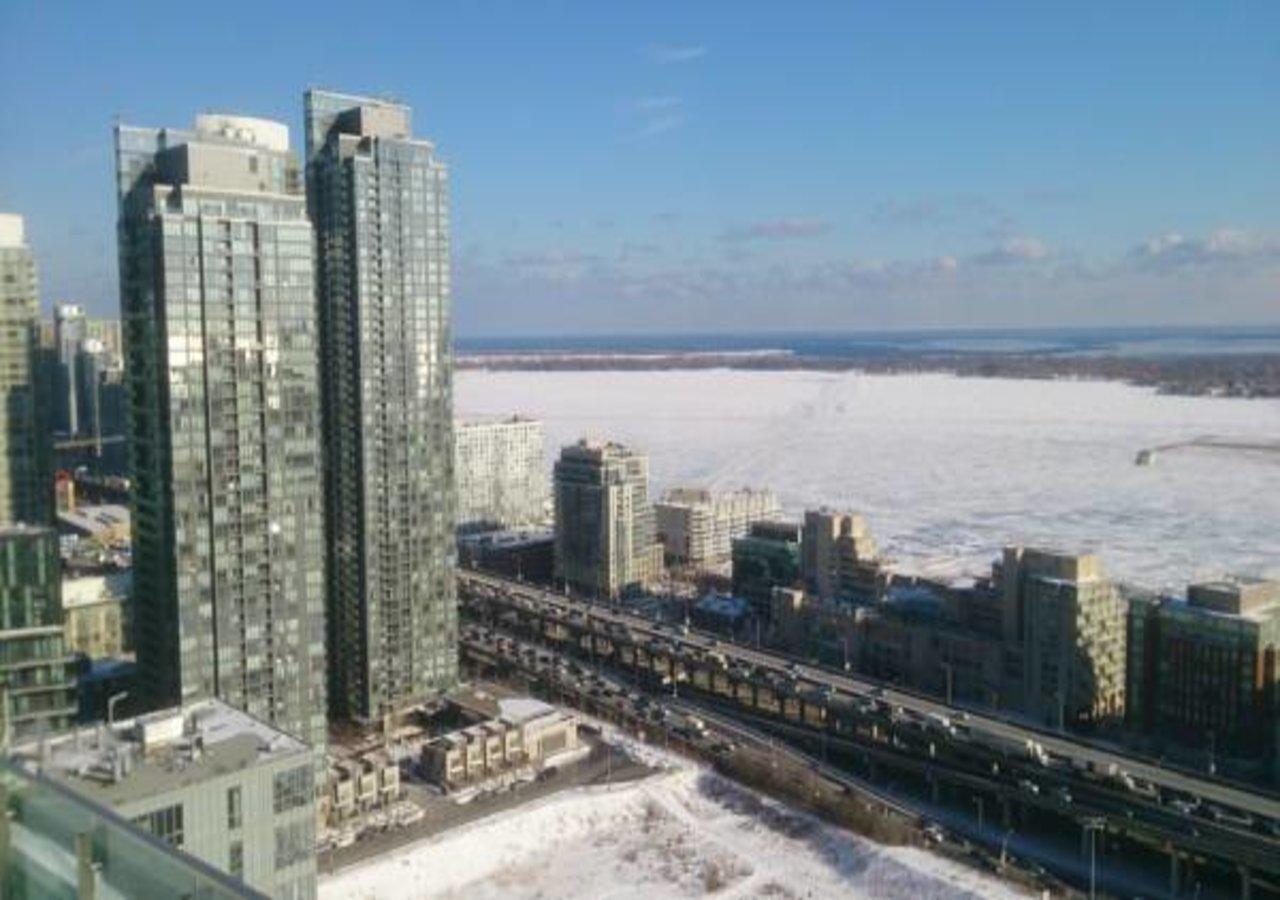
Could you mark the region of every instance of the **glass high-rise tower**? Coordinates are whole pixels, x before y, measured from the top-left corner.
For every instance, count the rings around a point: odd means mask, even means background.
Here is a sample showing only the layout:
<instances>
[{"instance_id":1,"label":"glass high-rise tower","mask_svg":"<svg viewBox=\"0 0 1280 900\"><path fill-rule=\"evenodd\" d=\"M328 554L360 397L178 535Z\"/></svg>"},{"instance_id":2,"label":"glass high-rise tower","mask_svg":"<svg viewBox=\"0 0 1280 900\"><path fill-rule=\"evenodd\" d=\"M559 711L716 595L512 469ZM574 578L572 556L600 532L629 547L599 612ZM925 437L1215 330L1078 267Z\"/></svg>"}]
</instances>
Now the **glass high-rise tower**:
<instances>
[{"instance_id":1,"label":"glass high-rise tower","mask_svg":"<svg viewBox=\"0 0 1280 900\"><path fill-rule=\"evenodd\" d=\"M455 503L450 316L448 178L431 142L412 137L409 107L370 98L313 90L306 93L308 200L317 236L318 292L322 335L329 554L330 702L335 716L370 722L426 699L456 681Z\"/></svg>"},{"instance_id":2,"label":"glass high-rise tower","mask_svg":"<svg viewBox=\"0 0 1280 900\"><path fill-rule=\"evenodd\" d=\"M4 402L0 414L0 523L45 523L52 517L52 483L44 437L45 424L39 410L36 371L36 348L39 320L39 296L37 270L34 256L25 239L24 219L17 215L0 213L0 398Z\"/></svg>"},{"instance_id":3,"label":"glass high-rise tower","mask_svg":"<svg viewBox=\"0 0 1280 900\"><path fill-rule=\"evenodd\" d=\"M115 134L119 185L119 252L133 498L134 583L139 680L153 705L168 705L213 695L315 745L323 745L326 733L323 485L320 440L320 388L312 238L297 159L289 149L285 125L238 116L200 115L192 131L118 126Z\"/></svg>"}]
</instances>

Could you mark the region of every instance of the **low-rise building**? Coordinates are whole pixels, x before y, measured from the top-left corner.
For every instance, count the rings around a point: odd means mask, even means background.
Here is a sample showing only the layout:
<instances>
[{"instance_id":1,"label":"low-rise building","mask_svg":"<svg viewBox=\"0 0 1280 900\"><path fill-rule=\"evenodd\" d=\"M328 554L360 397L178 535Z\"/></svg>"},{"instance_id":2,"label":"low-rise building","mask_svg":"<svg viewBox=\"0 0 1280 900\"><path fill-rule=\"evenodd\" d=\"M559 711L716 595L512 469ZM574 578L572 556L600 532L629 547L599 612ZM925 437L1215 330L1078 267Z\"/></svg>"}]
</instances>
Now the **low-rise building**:
<instances>
[{"instance_id":1,"label":"low-rise building","mask_svg":"<svg viewBox=\"0 0 1280 900\"><path fill-rule=\"evenodd\" d=\"M355 758L334 760L330 765L325 789L318 801L317 811L320 822L330 827L335 827L360 815L386 808L402 797L399 764L385 752L376 752Z\"/></svg>"},{"instance_id":2,"label":"low-rise building","mask_svg":"<svg viewBox=\"0 0 1280 900\"><path fill-rule=\"evenodd\" d=\"M654 507L657 536L664 546L665 562L668 566L701 570L722 569L730 563L732 540L746 534L753 523L775 517L780 513L779 503L772 491L746 488L716 495L708 489L681 487L670 490Z\"/></svg>"},{"instance_id":3,"label":"low-rise building","mask_svg":"<svg viewBox=\"0 0 1280 900\"><path fill-rule=\"evenodd\" d=\"M875 599L887 585L886 561L882 557L864 516L821 509L806 511L801 544L802 572L807 589L820 599L859 602Z\"/></svg>"},{"instance_id":4,"label":"low-rise building","mask_svg":"<svg viewBox=\"0 0 1280 900\"><path fill-rule=\"evenodd\" d=\"M1280 745L1280 582L1243 578L1189 585L1186 598L1154 597L1132 600L1129 611L1129 646L1127 676L1127 721L1137 731L1188 746L1212 749L1225 755L1257 759L1277 756Z\"/></svg>"},{"instance_id":5,"label":"low-rise building","mask_svg":"<svg viewBox=\"0 0 1280 900\"><path fill-rule=\"evenodd\" d=\"M756 522L751 525L746 535L732 540L732 592L752 604L756 614L769 619L774 588L789 588L799 585L801 578L801 526L796 523L770 520Z\"/></svg>"},{"instance_id":6,"label":"low-rise building","mask_svg":"<svg viewBox=\"0 0 1280 900\"><path fill-rule=\"evenodd\" d=\"M305 743L217 700L207 700L126 721L78 729L55 740L28 743L14 748L13 757L28 769L40 772L93 803L110 808L154 836L276 898L310 898L316 895L314 753Z\"/></svg>"},{"instance_id":7,"label":"low-rise building","mask_svg":"<svg viewBox=\"0 0 1280 900\"><path fill-rule=\"evenodd\" d=\"M550 584L554 576L554 558L555 536L552 530L530 529L460 534L458 540L460 565L479 569L523 581L539 584Z\"/></svg>"},{"instance_id":8,"label":"low-rise building","mask_svg":"<svg viewBox=\"0 0 1280 900\"><path fill-rule=\"evenodd\" d=\"M104 547L127 546L131 539L131 523L129 507L117 504L106 504L102 505L80 505L58 513L59 528L65 533L91 538Z\"/></svg>"},{"instance_id":9,"label":"low-rise building","mask_svg":"<svg viewBox=\"0 0 1280 900\"><path fill-rule=\"evenodd\" d=\"M505 698L498 701L499 714L495 718L468 726L427 742L422 751L423 768L431 779L447 789L458 789L521 771L534 770L553 763L557 758L579 750L578 715L531 698Z\"/></svg>"}]
</instances>

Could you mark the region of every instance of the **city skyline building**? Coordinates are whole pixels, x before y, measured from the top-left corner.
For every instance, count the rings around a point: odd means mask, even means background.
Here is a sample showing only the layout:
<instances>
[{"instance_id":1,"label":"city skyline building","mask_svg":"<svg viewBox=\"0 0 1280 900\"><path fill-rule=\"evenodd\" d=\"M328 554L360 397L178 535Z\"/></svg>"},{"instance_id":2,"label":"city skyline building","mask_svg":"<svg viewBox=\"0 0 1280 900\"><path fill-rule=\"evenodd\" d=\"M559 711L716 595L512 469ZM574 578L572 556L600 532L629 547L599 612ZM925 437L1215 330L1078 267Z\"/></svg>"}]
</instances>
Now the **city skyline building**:
<instances>
[{"instance_id":1,"label":"city skyline building","mask_svg":"<svg viewBox=\"0 0 1280 900\"><path fill-rule=\"evenodd\" d=\"M1126 626L1124 606L1116 586L1105 574L1100 560L1094 554L1073 554L1019 547L1008 547L993 568L992 583L1000 595L1007 701L1036 719L1056 727L1104 722L1124 716L1125 704Z\"/></svg>"},{"instance_id":2,"label":"city skyline building","mask_svg":"<svg viewBox=\"0 0 1280 900\"><path fill-rule=\"evenodd\" d=\"M23 522L34 524L50 521L52 514L52 484L46 435L46 423L41 411L42 390L37 377L37 346L39 331L39 281L35 257L25 238L24 219L19 215L0 213L0 391L4 404L0 443L0 524Z\"/></svg>"},{"instance_id":3,"label":"city skyline building","mask_svg":"<svg viewBox=\"0 0 1280 900\"><path fill-rule=\"evenodd\" d=\"M73 723L77 710L74 655L67 648L62 600L58 534L51 527L13 524L0 526L0 749L9 743L58 733Z\"/></svg>"},{"instance_id":4,"label":"city skyline building","mask_svg":"<svg viewBox=\"0 0 1280 900\"><path fill-rule=\"evenodd\" d=\"M546 461L543 428L541 421L516 416L502 420L458 422L455 427L458 506L457 527L460 533L489 530L513 529L546 524L550 510L550 472Z\"/></svg>"},{"instance_id":5,"label":"city skyline building","mask_svg":"<svg viewBox=\"0 0 1280 900\"><path fill-rule=\"evenodd\" d=\"M747 488L719 493L703 488L679 487L669 490L654 506L657 533L664 546L666 565L699 569L722 569L731 562L732 540L745 535L752 523L778 516L782 510L772 490Z\"/></svg>"},{"instance_id":6,"label":"city skyline building","mask_svg":"<svg viewBox=\"0 0 1280 900\"><path fill-rule=\"evenodd\" d=\"M1149 597L1132 600L1128 614L1129 643L1125 718L1139 732L1220 754L1275 760L1280 747L1280 582L1239 577L1188 585L1185 598Z\"/></svg>"},{"instance_id":7,"label":"city skyline building","mask_svg":"<svg viewBox=\"0 0 1280 900\"><path fill-rule=\"evenodd\" d=\"M74 303L58 302L53 307L55 372L53 413L53 426L56 433L69 436L75 436L81 433L82 378L80 373L81 359L80 354L87 337L87 321L82 307Z\"/></svg>"},{"instance_id":8,"label":"city skyline building","mask_svg":"<svg viewBox=\"0 0 1280 900\"><path fill-rule=\"evenodd\" d=\"M360 96L313 90L305 92L308 205L317 236L318 301L322 355L328 552L330 706L334 716L368 722L404 710L453 685L457 678L456 560L448 173L430 142L413 136L408 106Z\"/></svg>"},{"instance_id":9,"label":"city skyline building","mask_svg":"<svg viewBox=\"0 0 1280 900\"><path fill-rule=\"evenodd\" d=\"M554 470L555 530L555 577L579 590L601 597L612 597L653 584L662 572L662 545L655 540L653 508L649 500L647 455L616 443L594 443L584 440L563 448Z\"/></svg>"},{"instance_id":10,"label":"city skyline building","mask_svg":"<svg viewBox=\"0 0 1280 900\"><path fill-rule=\"evenodd\" d=\"M315 322L313 246L299 167L284 124L241 116L202 113L191 130L116 126L115 137L119 209L119 268L129 410L136 639L140 687L151 708L216 697L322 749L326 741L324 559L318 337Z\"/></svg>"}]
</instances>

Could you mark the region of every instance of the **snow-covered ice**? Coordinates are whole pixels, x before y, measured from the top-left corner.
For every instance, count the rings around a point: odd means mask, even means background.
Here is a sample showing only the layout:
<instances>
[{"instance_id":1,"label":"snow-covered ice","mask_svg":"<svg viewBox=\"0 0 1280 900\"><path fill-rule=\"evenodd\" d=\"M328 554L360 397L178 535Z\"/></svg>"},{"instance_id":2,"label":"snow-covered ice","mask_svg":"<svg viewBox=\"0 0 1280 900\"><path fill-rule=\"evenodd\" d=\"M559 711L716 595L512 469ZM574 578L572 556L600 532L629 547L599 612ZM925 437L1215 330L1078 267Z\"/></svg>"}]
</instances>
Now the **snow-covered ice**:
<instances>
[{"instance_id":1,"label":"snow-covered ice","mask_svg":"<svg viewBox=\"0 0 1280 900\"><path fill-rule=\"evenodd\" d=\"M714 896L729 898L947 898L1011 898L1020 895L997 879L915 848L881 846L776 803L685 761L636 783L573 789L494 816L323 879L320 884L321 900L417 900L590 897L617 900Z\"/></svg>"},{"instance_id":2,"label":"snow-covered ice","mask_svg":"<svg viewBox=\"0 0 1280 900\"><path fill-rule=\"evenodd\" d=\"M1137 450L1201 436L1280 442L1280 402L1167 396L1115 382L959 378L940 374L905 376L795 371L493 372L466 370L456 375L456 406L460 417L526 413L545 421L549 456L584 435L617 439L649 451L654 492L682 482L725 488L747 485L771 486L792 515L822 504L864 512L883 548L906 565L940 574L984 572L1003 544L1019 542L1068 549L1097 549L1113 574L1153 587L1180 588L1188 579L1231 572L1280 575L1280 453L1188 448L1162 453L1152 467L1134 466Z\"/></svg>"}]
</instances>

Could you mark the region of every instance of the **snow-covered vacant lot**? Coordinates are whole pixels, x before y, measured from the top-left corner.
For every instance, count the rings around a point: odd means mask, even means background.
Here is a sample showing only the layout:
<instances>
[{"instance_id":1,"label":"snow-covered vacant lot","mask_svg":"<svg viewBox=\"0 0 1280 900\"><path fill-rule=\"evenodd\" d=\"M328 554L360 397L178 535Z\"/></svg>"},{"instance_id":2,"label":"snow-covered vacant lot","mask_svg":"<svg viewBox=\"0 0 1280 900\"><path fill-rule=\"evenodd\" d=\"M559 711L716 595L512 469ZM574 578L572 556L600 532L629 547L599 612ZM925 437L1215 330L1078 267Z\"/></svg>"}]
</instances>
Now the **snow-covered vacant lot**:
<instances>
[{"instance_id":1,"label":"snow-covered vacant lot","mask_svg":"<svg viewBox=\"0 0 1280 900\"><path fill-rule=\"evenodd\" d=\"M791 810L683 761L672 769L639 782L571 790L489 818L324 879L320 885L321 900L485 900L501 898L607 898L615 900L714 896L728 898L902 898L908 900L1011 898L1019 895L996 879L914 848L886 848Z\"/></svg>"},{"instance_id":2,"label":"snow-covered vacant lot","mask_svg":"<svg viewBox=\"0 0 1280 900\"><path fill-rule=\"evenodd\" d=\"M1280 575L1280 453L1187 448L1160 454L1154 467L1134 466L1138 449L1204 436L1280 442L1280 402L1160 396L1149 390L1108 382L963 379L945 375L891 376L793 371L493 372L458 371L455 406L461 418L525 413L545 421L550 460L562 445L585 435L618 440L648 450L655 493L682 482L726 488L748 485L772 487L792 515L822 504L864 512L884 549L907 566L940 574L983 572L1005 542L1100 551L1112 574L1153 587L1180 588L1190 578L1233 572Z\"/></svg>"}]
</instances>

